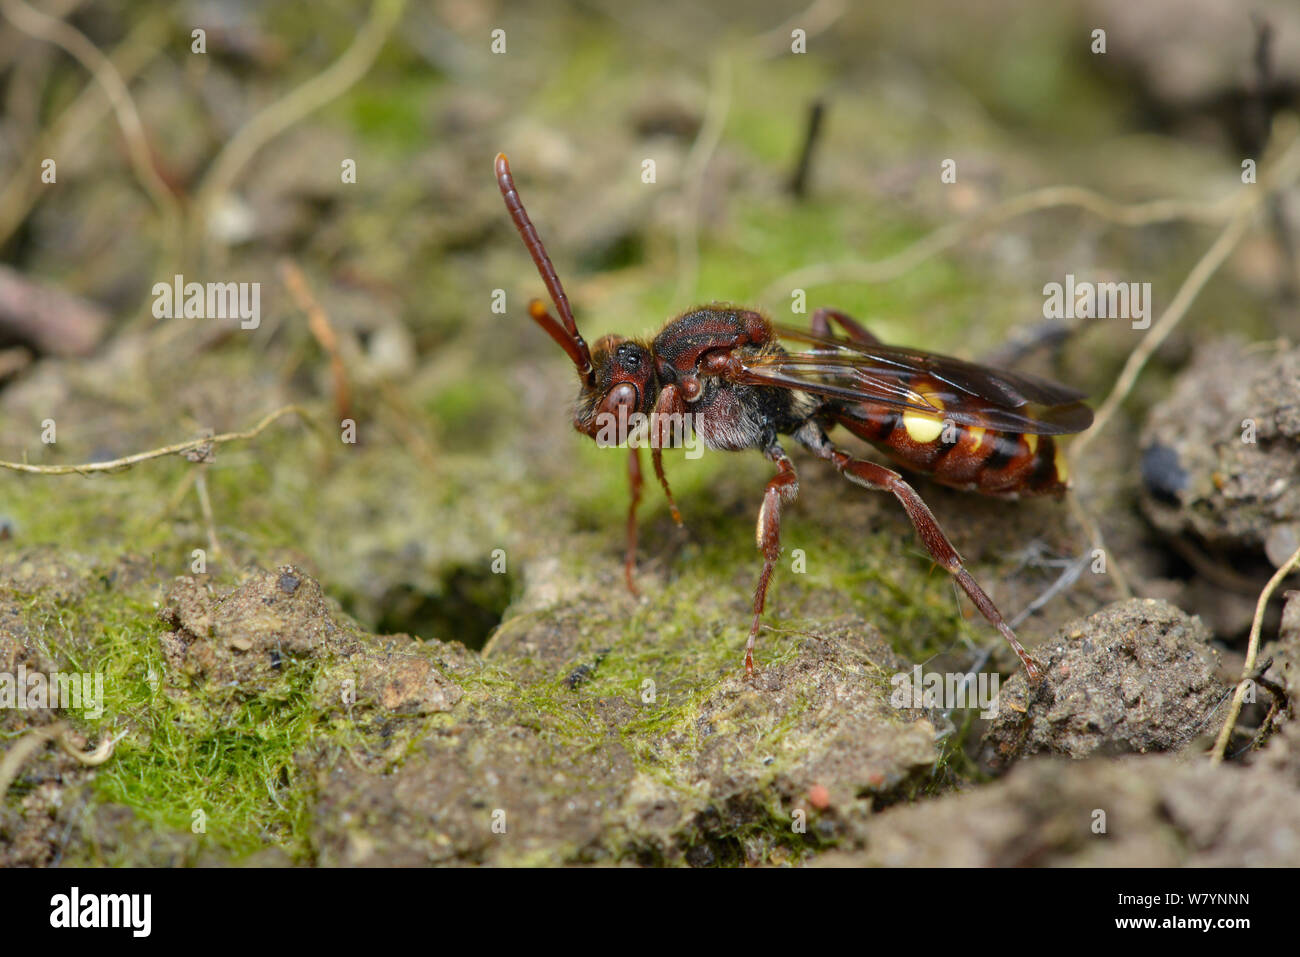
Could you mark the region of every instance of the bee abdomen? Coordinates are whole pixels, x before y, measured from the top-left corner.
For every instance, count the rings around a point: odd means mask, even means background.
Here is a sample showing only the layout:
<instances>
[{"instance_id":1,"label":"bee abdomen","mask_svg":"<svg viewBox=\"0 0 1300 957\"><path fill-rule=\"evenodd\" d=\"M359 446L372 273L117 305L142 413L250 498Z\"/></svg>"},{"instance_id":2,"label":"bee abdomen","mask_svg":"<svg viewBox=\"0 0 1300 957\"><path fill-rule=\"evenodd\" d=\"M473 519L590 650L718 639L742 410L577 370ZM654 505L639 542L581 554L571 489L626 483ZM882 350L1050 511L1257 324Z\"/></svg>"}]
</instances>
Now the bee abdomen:
<instances>
[{"instance_id":1,"label":"bee abdomen","mask_svg":"<svg viewBox=\"0 0 1300 957\"><path fill-rule=\"evenodd\" d=\"M859 437L875 445L904 467L928 474L942 484L992 495L1028 495L1061 494L1068 486L1068 469L1061 449L1050 436L1004 432L958 424L929 415L899 411L890 407L857 404L839 411L835 420Z\"/></svg>"}]
</instances>

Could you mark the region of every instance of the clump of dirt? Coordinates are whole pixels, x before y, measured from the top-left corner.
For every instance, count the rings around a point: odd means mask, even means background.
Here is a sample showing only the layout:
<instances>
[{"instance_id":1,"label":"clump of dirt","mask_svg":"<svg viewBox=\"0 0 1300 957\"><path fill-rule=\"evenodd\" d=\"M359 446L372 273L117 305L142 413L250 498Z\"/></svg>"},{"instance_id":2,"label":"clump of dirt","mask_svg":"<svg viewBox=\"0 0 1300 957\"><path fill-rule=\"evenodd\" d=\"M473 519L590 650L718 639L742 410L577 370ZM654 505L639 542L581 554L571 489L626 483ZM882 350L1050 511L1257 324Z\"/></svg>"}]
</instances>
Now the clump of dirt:
<instances>
[{"instance_id":1,"label":"clump of dirt","mask_svg":"<svg viewBox=\"0 0 1300 957\"><path fill-rule=\"evenodd\" d=\"M591 740L585 747L570 747L526 723L513 709L500 708L494 722L487 713L426 737L391 773L358 774L354 767L322 767L319 772L320 798L315 810L314 842L319 864L396 866L437 863L517 863L571 860L597 856L607 814L632 775L631 760L618 741L608 736Z\"/></svg>"},{"instance_id":2,"label":"clump of dirt","mask_svg":"<svg viewBox=\"0 0 1300 957\"><path fill-rule=\"evenodd\" d=\"M39 595L44 600L58 604L65 604L84 597L91 587L93 563L81 556L52 546L39 546L25 549L0 563L0 580L8 591L16 595L29 597Z\"/></svg>"},{"instance_id":3,"label":"clump of dirt","mask_svg":"<svg viewBox=\"0 0 1300 957\"><path fill-rule=\"evenodd\" d=\"M1231 688L1218 673L1218 656L1201 621L1162 601L1134 599L1112 604L1093 615L1067 625L1051 642L1034 650L1046 667L1048 689L1030 689L1022 671L1002 686L997 716L983 739L983 760L992 770L1003 770L1017 758L1042 752L1080 758L1102 753L1180 751L1200 735L1213 733L1224 715L1215 711Z\"/></svg>"},{"instance_id":4,"label":"clump of dirt","mask_svg":"<svg viewBox=\"0 0 1300 957\"><path fill-rule=\"evenodd\" d=\"M1153 409L1142 436L1144 510L1155 526L1173 536L1191 533L1213 547L1263 549L1276 567L1300 546L1300 483L1296 482L1296 463L1300 458L1300 347L1265 352L1228 338L1201 346L1167 398Z\"/></svg>"},{"instance_id":5,"label":"clump of dirt","mask_svg":"<svg viewBox=\"0 0 1300 957\"><path fill-rule=\"evenodd\" d=\"M799 847L843 832L849 817L869 812L874 801L901 793L938 759L933 726L917 714L900 712L890 705L888 675L901 664L868 624L844 620L827 632L801 640L793 654L765 668L752 684L734 668L706 683L696 699L669 708L640 687L588 698L576 695L559 679L531 689L504 683L471 690L453 712L454 724L434 727L397 769L361 775L321 766L315 837L320 863L358 865L429 863L510 863L621 860L702 865L763 860L777 847ZM557 644L564 634L539 621L534 636L516 632L514 648ZM620 648L608 651L607 666L616 667Z\"/></svg>"},{"instance_id":6,"label":"clump of dirt","mask_svg":"<svg viewBox=\"0 0 1300 957\"><path fill-rule=\"evenodd\" d=\"M305 662L324 665L316 676L316 691L323 701L343 706L376 705L390 712L425 714L449 710L461 698L462 690L439 671L430 658L432 651L405 634L376 638L336 619L317 582L293 566L287 564L274 571L259 570L227 595L218 598L204 581L187 575L175 580L158 615L174 629L160 638L165 659L173 675L205 680L210 688L241 688L254 695L296 665Z\"/></svg>"},{"instance_id":7,"label":"clump of dirt","mask_svg":"<svg viewBox=\"0 0 1300 957\"><path fill-rule=\"evenodd\" d=\"M48 866L57 862L56 853L63 843L62 834L66 826L64 807L69 791L70 779L64 779L62 773L54 773L49 768L50 761L59 761L69 766L65 769L73 772L75 763L65 755L58 755L45 762L36 762L38 770L24 774L24 783L31 787L20 800L0 806L0 867Z\"/></svg>"},{"instance_id":8,"label":"clump of dirt","mask_svg":"<svg viewBox=\"0 0 1300 957\"><path fill-rule=\"evenodd\" d=\"M933 767L939 758L934 727L923 712L896 708L890 700L890 676L907 668L870 624L846 617L800 642L793 657L764 668L751 683L738 669L725 676L700 703L690 723L681 722L650 741L648 755L674 770L678 780L704 788L711 806L719 809L724 832L744 825L750 805L767 803L784 822L801 809L806 817L820 804L817 836L827 839L842 831L844 817L870 812L876 803L897 798L920 773ZM688 817L700 811L688 801L682 809ZM808 798L814 790L819 796L815 803Z\"/></svg>"},{"instance_id":9,"label":"clump of dirt","mask_svg":"<svg viewBox=\"0 0 1300 957\"><path fill-rule=\"evenodd\" d=\"M817 863L862 866L988 867L992 866L1201 867L1293 866L1300 857L1300 805L1294 800L1295 781L1279 770L1180 761L1176 757L1151 755L1073 763L1050 759L1031 760L987 787L936 801L888 809L869 821L862 834L863 848L824 855Z\"/></svg>"},{"instance_id":10,"label":"clump of dirt","mask_svg":"<svg viewBox=\"0 0 1300 957\"><path fill-rule=\"evenodd\" d=\"M231 866L237 862L230 853L212 845L198 842L193 834L183 830L162 828L127 806L111 803L93 803L88 788L69 793L66 806L58 809L56 824L64 833L58 843L67 845L65 863L71 866L87 866L94 863L151 867ZM283 866L288 865L287 855L278 849L267 849ZM249 860L238 863L255 867L256 861Z\"/></svg>"}]
</instances>

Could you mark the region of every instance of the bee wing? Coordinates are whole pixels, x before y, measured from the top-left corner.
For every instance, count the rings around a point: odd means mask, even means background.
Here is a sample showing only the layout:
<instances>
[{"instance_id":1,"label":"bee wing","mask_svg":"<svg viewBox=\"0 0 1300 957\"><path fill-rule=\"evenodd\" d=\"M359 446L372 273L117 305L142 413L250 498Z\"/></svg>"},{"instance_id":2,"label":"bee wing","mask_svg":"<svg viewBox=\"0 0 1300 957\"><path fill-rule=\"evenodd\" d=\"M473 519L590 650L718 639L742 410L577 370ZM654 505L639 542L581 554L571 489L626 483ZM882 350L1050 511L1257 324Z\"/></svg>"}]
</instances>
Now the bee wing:
<instances>
[{"instance_id":1,"label":"bee wing","mask_svg":"<svg viewBox=\"0 0 1300 957\"><path fill-rule=\"evenodd\" d=\"M1030 375L1002 370L913 349L816 337L802 330L777 325L779 336L812 344L812 350L794 353L779 352L744 357L737 381L747 384L784 387L845 401L875 403L944 418L961 425L1028 434L1066 434L1084 431L1092 422L1092 410L1082 402L1083 393Z\"/></svg>"}]
</instances>

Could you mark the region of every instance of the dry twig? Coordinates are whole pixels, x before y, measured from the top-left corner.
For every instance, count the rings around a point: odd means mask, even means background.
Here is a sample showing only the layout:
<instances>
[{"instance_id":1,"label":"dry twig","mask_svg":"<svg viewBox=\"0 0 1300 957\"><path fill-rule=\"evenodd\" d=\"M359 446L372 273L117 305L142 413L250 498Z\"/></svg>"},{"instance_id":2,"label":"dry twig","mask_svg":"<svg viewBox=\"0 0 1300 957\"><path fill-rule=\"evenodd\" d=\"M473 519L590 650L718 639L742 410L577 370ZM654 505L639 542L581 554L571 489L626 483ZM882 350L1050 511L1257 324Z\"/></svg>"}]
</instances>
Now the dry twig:
<instances>
[{"instance_id":1,"label":"dry twig","mask_svg":"<svg viewBox=\"0 0 1300 957\"><path fill-rule=\"evenodd\" d=\"M141 462L174 454L181 454L212 445L254 438L275 421L287 414L294 413L310 426L312 422L303 408L296 405L287 405L265 416L257 425L247 431L226 433L194 439L108 461L69 465L32 465L25 462L12 462L0 461L0 468L21 472L51 475L76 474L86 475L103 472L113 472L129 468Z\"/></svg>"},{"instance_id":2,"label":"dry twig","mask_svg":"<svg viewBox=\"0 0 1300 957\"><path fill-rule=\"evenodd\" d=\"M64 752L85 766L97 766L103 764L112 756L117 740L107 735L102 739L100 745L90 752L83 752L71 739L71 729L67 722L60 721L32 730L17 741L0 760L0 801L25 763L49 741L57 739Z\"/></svg>"},{"instance_id":3,"label":"dry twig","mask_svg":"<svg viewBox=\"0 0 1300 957\"><path fill-rule=\"evenodd\" d=\"M66 722L57 722L50 725L35 729L26 734L7 750L0 762L0 800L6 794L9 787L27 760L50 740L62 734L67 728Z\"/></svg>"},{"instance_id":4,"label":"dry twig","mask_svg":"<svg viewBox=\"0 0 1300 957\"><path fill-rule=\"evenodd\" d=\"M1244 702L1245 695L1255 669L1264 614L1272 594L1293 569L1300 568L1300 548L1289 559L1280 566L1263 589L1258 599L1250 633L1247 652L1242 674L1233 697L1228 715L1216 740L1211 756L1211 762L1217 764L1223 761L1227 746Z\"/></svg>"}]
</instances>

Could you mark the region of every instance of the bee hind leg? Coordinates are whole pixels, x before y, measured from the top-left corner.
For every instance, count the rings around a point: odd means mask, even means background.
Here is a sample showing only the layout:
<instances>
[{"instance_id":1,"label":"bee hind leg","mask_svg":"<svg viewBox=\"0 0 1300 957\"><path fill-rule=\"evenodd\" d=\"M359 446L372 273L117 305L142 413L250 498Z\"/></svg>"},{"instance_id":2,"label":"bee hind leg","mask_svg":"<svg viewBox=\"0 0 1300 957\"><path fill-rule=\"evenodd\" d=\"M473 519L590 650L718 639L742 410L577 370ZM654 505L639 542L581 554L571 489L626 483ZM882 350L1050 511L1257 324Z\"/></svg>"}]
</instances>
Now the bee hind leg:
<instances>
[{"instance_id":1,"label":"bee hind leg","mask_svg":"<svg viewBox=\"0 0 1300 957\"><path fill-rule=\"evenodd\" d=\"M814 335L826 338L835 338L831 328L831 319L840 326L849 341L861 344L880 345L881 341L853 318L836 309L822 307L814 311L810 321L810 330Z\"/></svg>"},{"instance_id":2,"label":"bee hind leg","mask_svg":"<svg viewBox=\"0 0 1300 957\"><path fill-rule=\"evenodd\" d=\"M626 586L633 596L640 596L634 578L638 533L636 516L641 497L643 483L640 459L640 451L638 447L631 447L629 451L628 469L630 500L627 519L627 538L624 568Z\"/></svg>"},{"instance_id":3,"label":"bee hind leg","mask_svg":"<svg viewBox=\"0 0 1300 957\"><path fill-rule=\"evenodd\" d=\"M930 510L915 490L897 473L881 465L854 457L832 445L820 429L804 428L796 437L817 455L830 461L847 480L870 490L891 492L903 506L921 541L934 560L949 572L983 615L1002 635L1019 657L1031 683L1038 684L1044 677L1042 668L1026 651L993 602L963 565L960 555L950 543Z\"/></svg>"}]
</instances>

